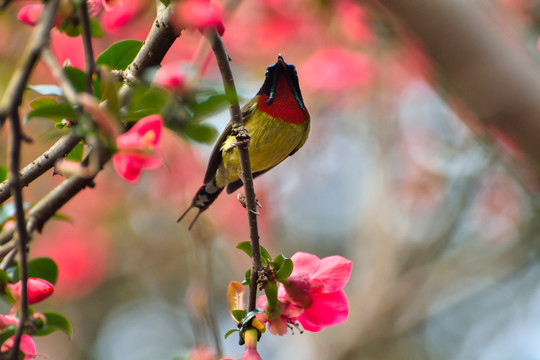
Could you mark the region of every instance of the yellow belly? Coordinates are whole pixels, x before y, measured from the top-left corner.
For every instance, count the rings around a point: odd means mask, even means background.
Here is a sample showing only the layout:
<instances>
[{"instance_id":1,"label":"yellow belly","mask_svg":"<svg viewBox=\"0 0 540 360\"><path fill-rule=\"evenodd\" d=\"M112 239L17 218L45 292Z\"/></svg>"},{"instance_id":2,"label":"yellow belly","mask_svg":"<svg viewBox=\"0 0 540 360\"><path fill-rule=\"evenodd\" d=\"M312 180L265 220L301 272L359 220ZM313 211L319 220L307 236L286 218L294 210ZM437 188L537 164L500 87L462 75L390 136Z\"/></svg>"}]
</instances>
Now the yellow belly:
<instances>
[{"instance_id":1,"label":"yellow belly","mask_svg":"<svg viewBox=\"0 0 540 360\"><path fill-rule=\"evenodd\" d=\"M272 117L256 109L249 119L245 124L246 129L251 137L251 143L249 148L250 160L253 173L263 171L275 166L281 162L286 158L296 149L302 146L306 139L309 132L309 120L302 124L291 124ZM235 147L231 149L231 145L237 140L232 136L228 136L223 144L221 148L222 154L222 162L216 173L216 182L217 186L222 187L239 179L239 174L241 170L238 151Z\"/></svg>"}]
</instances>

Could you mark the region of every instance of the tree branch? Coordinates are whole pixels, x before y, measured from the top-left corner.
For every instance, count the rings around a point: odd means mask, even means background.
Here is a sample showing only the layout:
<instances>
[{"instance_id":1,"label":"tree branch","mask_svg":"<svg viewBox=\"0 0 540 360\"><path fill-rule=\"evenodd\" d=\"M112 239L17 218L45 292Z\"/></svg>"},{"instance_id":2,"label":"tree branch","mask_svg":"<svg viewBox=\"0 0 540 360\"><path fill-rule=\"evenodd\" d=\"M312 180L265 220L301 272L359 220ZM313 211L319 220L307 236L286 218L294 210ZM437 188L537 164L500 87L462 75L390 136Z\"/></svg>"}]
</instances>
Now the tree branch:
<instances>
[{"instance_id":1,"label":"tree branch","mask_svg":"<svg viewBox=\"0 0 540 360\"><path fill-rule=\"evenodd\" d=\"M90 19L88 10L88 6L86 1L82 1L79 7L79 16L81 21L82 29L82 37L84 49L85 62L86 84L86 93L93 94L93 88L92 83L93 75L96 71L96 65L94 59L92 43L90 24Z\"/></svg>"},{"instance_id":2,"label":"tree branch","mask_svg":"<svg viewBox=\"0 0 540 360\"><path fill-rule=\"evenodd\" d=\"M224 45L216 29L215 28L205 34L208 39L215 54L216 58L223 80L226 97L229 103L229 109L231 117L232 127L237 133L237 146L239 154L242 174L241 178L243 182L246 199L246 205L250 232L252 259L252 267L250 283L250 290L248 306L248 311L253 311L256 307L256 303L258 272L262 267L257 218L258 213L251 166L248 149L249 143L249 137L244 126L233 76L229 63L229 58Z\"/></svg>"},{"instance_id":3,"label":"tree branch","mask_svg":"<svg viewBox=\"0 0 540 360\"><path fill-rule=\"evenodd\" d=\"M20 160L21 144L23 140L21 125L17 106L13 106L10 117L12 136L10 156L10 176L13 186L12 190L14 195L16 226L18 237L18 249L20 256L20 263L19 263L21 287L20 313L19 322L14 341L10 358L14 360L18 359L19 348L25 325L28 319L27 264L27 258L26 245L28 241L28 234L26 230L26 222L24 212L22 189L19 172Z\"/></svg>"},{"instance_id":4,"label":"tree branch","mask_svg":"<svg viewBox=\"0 0 540 360\"><path fill-rule=\"evenodd\" d=\"M81 140L81 138L69 133L62 137L48 150L20 171L20 182L22 187L26 186L53 167L57 160L61 159L67 155ZM0 204L4 202L10 198L13 185L12 181L9 179L0 184Z\"/></svg>"}]
</instances>

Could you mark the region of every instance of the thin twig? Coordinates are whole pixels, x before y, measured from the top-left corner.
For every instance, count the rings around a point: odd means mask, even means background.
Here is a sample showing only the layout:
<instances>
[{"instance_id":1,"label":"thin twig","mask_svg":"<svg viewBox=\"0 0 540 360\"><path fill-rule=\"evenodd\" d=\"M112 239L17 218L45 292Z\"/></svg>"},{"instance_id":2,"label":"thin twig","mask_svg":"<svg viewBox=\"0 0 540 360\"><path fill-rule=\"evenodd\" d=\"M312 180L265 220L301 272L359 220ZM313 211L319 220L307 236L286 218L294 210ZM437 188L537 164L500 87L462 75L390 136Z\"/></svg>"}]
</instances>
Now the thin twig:
<instances>
[{"instance_id":1,"label":"thin twig","mask_svg":"<svg viewBox=\"0 0 540 360\"><path fill-rule=\"evenodd\" d=\"M18 359L18 355L20 343L28 316L27 272L27 258L26 247L28 236L23 204L22 187L21 187L19 170L20 166L20 160L21 144L23 140L19 115L17 106L14 106L10 115L12 136L10 156L10 175L13 186L14 199L15 207L16 227L18 235L18 250L20 257L19 267L20 271L21 291L19 323L14 341L10 358L14 360Z\"/></svg>"},{"instance_id":2,"label":"thin twig","mask_svg":"<svg viewBox=\"0 0 540 360\"><path fill-rule=\"evenodd\" d=\"M252 257L252 267L250 283L250 290L248 306L248 311L253 311L256 307L256 299L257 291L258 271L262 269L257 218L257 206L250 160L249 158L248 143L245 137L247 133L244 126L233 76L229 63L229 58L224 45L216 29L209 31L204 34L209 40L216 57L217 62L222 76L226 97L229 102L229 108L232 124L232 128L238 132L237 139L242 174L241 178L243 182L246 199L246 204L250 233Z\"/></svg>"},{"instance_id":3,"label":"thin twig","mask_svg":"<svg viewBox=\"0 0 540 360\"><path fill-rule=\"evenodd\" d=\"M20 182L22 187L26 186L53 167L57 160L61 159L64 157L80 142L81 138L70 133L68 133L62 137L49 149L20 171ZM11 198L11 190L13 187L11 180L7 178L4 182L0 183L0 204Z\"/></svg>"},{"instance_id":4,"label":"thin twig","mask_svg":"<svg viewBox=\"0 0 540 360\"><path fill-rule=\"evenodd\" d=\"M38 60L41 52L44 47L48 46L50 35L50 31L53 26L60 0L51 0L46 2L40 21L29 42L21 58L22 60L18 63L0 102L0 128L2 127L13 106L19 106L22 100L23 93L26 88L30 75Z\"/></svg>"},{"instance_id":5,"label":"thin twig","mask_svg":"<svg viewBox=\"0 0 540 360\"><path fill-rule=\"evenodd\" d=\"M92 95L93 89L92 82L96 67L94 59L90 24L90 20L87 3L87 2L83 0L79 8L79 12L82 28L82 37L84 49L85 62L86 84L86 92Z\"/></svg>"}]
</instances>

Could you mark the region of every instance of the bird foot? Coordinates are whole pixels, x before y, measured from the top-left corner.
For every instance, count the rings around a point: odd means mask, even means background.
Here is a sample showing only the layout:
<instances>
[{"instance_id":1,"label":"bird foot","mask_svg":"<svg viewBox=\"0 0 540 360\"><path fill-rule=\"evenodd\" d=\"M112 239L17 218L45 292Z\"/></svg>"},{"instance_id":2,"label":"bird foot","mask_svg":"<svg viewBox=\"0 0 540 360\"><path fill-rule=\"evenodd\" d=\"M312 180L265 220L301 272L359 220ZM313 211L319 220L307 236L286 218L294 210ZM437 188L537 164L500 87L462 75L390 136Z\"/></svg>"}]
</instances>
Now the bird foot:
<instances>
[{"instance_id":1,"label":"bird foot","mask_svg":"<svg viewBox=\"0 0 540 360\"><path fill-rule=\"evenodd\" d=\"M247 208L247 204L246 197L244 193L238 193L237 196L237 198L241 205L245 208ZM258 208L262 208L262 205L256 197L255 199L256 205ZM255 211L251 211L257 215L261 214L260 213L256 208Z\"/></svg>"},{"instance_id":2,"label":"bird foot","mask_svg":"<svg viewBox=\"0 0 540 360\"><path fill-rule=\"evenodd\" d=\"M236 141L232 143L231 144L225 151L229 152L230 151L236 147L246 144L247 147L249 147L251 138L245 128L241 127L242 128L234 129L231 131L231 135L235 137Z\"/></svg>"}]
</instances>

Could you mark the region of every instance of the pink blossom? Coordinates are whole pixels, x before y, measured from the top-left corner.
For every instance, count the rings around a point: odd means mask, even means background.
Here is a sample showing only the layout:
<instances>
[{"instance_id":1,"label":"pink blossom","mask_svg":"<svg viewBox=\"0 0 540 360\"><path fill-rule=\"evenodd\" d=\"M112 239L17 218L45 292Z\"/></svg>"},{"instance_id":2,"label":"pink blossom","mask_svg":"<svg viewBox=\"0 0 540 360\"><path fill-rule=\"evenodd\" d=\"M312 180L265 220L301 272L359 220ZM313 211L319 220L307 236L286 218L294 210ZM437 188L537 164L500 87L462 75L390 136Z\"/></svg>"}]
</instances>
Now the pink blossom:
<instances>
[{"instance_id":1,"label":"pink blossom","mask_svg":"<svg viewBox=\"0 0 540 360\"><path fill-rule=\"evenodd\" d=\"M42 301L52 295L54 291L54 287L51 283L46 280L37 278L28 278L27 284L28 296L28 304L31 305ZM15 284L8 284L12 294L18 303L21 297L22 287L22 282L20 281Z\"/></svg>"},{"instance_id":2,"label":"pink blossom","mask_svg":"<svg viewBox=\"0 0 540 360\"><path fill-rule=\"evenodd\" d=\"M155 169L161 166L163 161L161 155L158 151L158 145L161 135L163 125L160 115L151 115L139 120L129 131L117 137L117 144L118 152L113 157L114 166L118 174L128 181L133 183L136 182L142 170L148 170Z\"/></svg>"},{"instance_id":3,"label":"pink blossom","mask_svg":"<svg viewBox=\"0 0 540 360\"><path fill-rule=\"evenodd\" d=\"M28 360L35 359L37 357L35 344L31 336L27 335L22 335L19 350L25 354L23 360ZM14 339L14 335L1 345L0 351L5 352L9 351L13 347Z\"/></svg>"},{"instance_id":4,"label":"pink blossom","mask_svg":"<svg viewBox=\"0 0 540 360\"><path fill-rule=\"evenodd\" d=\"M332 256L321 259L315 255L299 252L291 257L294 267L285 289L289 298L300 306L304 307L304 311L297 319L302 325L305 330L314 332L319 331L326 327L343 323L348 318L348 300L343 289L349 280L352 268L352 262L340 256Z\"/></svg>"},{"instance_id":5,"label":"pink blossom","mask_svg":"<svg viewBox=\"0 0 540 360\"><path fill-rule=\"evenodd\" d=\"M18 20L26 24L31 26L35 26L39 20L44 6L43 4L29 4L31 5L26 5L22 7L19 11L17 16Z\"/></svg>"},{"instance_id":6,"label":"pink blossom","mask_svg":"<svg viewBox=\"0 0 540 360\"><path fill-rule=\"evenodd\" d=\"M151 2L146 0L102 0L103 9L105 10L102 16L101 22L105 30L112 32L117 32L123 26L142 15L147 11Z\"/></svg>"},{"instance_id":7,"label":"pink blossom","mask_svg":"<svg viewBox=\"0 0 540 360\"><path fill-rule=\"evenodd\" d=\"M178 64L166 64L161 67L157 72L154 81L154 83L174 93L181 93L185 90L187 78L186 73L182 70Z\"/></svg>"},{"instance_id":8,"label":"pink blossom","mask_svg":"<svg viewBox=\"0 0 540 360\"><path fill-rule=\"evenodd\" d=\"M300 252L292 256L293 270L285 285L281 284L278 290L278 309L268 310L266 297L260 297L257 301L257 306L266 312L257 315L257 319L263 323L268 323L269 331L273 334L284 335L291 324L294 325L297 320L306 331L317 332L326 327L343 323L348 318L348 301L343 288L349 280L352 268L352 262L340 256L331 256L323 259L311 254Z\"/></svg>"},{"instance_id":9,"label":"pink blossom","mask_svg":"<svg viewBox=\"0 0 540 360\"><path fill-rule=\"evenodd\" d=\"M188 355L188 360L215 360L216 358L216 354L214 350L208 346L204 345L199 345L190 350L189 354Z\"/></svg>"},{"instance_id":10,"label":"pink blossom","mask_svg":"<svg viewBox=\"0 0 540 360\"><path fill-rule=\"evenodd\" d=\"M254 329L248 329L244 334L245 346L245 350L241 360L262 360L262 359L257 351L258 332Z\"/></svg>"},{"instance_id":11,"label":"pink blossom","mask_svg":"<svg viewBox=\"0 0 540 360\"><path fill-rule=\"evenodd\" d=\"M225 28L222 19L223 8L218 4L204 0L189 0L179 3L176 9L175 18L176 26L180 28L196 28L202 31L213 26L215 26L219 34L223 35Z\"/></svg>"}]
</instances>

